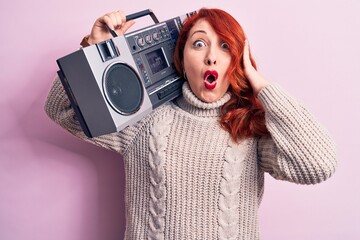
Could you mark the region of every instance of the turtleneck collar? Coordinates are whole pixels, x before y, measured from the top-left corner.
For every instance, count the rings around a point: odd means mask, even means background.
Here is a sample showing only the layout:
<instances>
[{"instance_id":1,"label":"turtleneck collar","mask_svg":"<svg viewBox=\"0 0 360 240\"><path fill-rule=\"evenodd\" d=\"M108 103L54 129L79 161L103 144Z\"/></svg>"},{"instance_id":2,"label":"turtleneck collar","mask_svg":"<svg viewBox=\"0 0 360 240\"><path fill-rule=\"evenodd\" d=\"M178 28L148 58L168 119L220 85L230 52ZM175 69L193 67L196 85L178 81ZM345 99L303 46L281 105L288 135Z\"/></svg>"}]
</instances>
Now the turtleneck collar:
<instances>
[{"instance_id":1,"label":"turtleneck collar","mask_svg":"<svg viewBox=\"0 0 360 240\"><path fill-rule=\"evenodd\" d=\"M184 82L182 89L183 95L176 99L176 101L177 105L182 109L187 112L188 112L193 115L203 117L220 117L221 113L221 108L226 102L230 100L230 96L231 97L229 92L225 93L225 95L217 101L209 103L204 102L197 97L190 88L188 82Z\"/></svg>"}]
</instances>

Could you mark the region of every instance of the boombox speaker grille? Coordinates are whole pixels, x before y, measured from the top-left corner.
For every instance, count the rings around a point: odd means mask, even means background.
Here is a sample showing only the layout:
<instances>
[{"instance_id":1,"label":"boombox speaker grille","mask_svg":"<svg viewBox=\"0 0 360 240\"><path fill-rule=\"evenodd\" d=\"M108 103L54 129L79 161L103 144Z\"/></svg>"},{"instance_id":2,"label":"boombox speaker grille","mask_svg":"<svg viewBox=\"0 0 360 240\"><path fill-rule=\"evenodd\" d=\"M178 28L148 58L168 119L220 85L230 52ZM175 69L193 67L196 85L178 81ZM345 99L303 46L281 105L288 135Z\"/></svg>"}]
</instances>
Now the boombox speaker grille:
<instances>
[{"instance_id":1,"label":"boombox speaker grille","mask_svg":"<svg viewBox=\"0 0 360 240\"><path fill-rule=\"evenodd\" d=\"M121 114L126 115L130 115L134 113L139 110L142 104L143 100L143 94L144 94L142 85L141 80L133 69L129 65L121 63L114 63L109 65L107 69L104 74L103 85L106 98L109 103L114 110Z\"/></svg>"}]
</instances>

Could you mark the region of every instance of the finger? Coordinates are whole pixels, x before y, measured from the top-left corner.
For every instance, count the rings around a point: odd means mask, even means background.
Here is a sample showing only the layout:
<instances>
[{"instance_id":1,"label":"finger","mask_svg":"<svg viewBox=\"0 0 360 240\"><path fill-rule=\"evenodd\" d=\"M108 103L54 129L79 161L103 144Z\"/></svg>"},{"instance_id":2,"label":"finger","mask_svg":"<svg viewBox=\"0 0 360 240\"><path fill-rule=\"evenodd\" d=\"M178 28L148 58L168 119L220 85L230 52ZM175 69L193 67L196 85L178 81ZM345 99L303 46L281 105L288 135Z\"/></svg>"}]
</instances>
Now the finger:
<instances>
[{"instance_id":1,"label":"finger","mask_svg":"<svg viewBox=\"0 0 360 240\"><path fill-rule=\"evenodd\" d=\"M116 24L115 28L122 28L124 25L126 21L126 17L124 13L121 11L119 10L115 12L116 20Z\"/></svg>"},{"instance_id":2,"label":"finger","mask_svg":"<svg viewBox=\"0 0 360 240\"><path fill-rule=\"evenodd\" d=\"M115 15L116 21L115 29L117 28L121 28L124 22L123 22L121 14L118 10L114 15Z\"/></svg>"},{"instance_id":3,"label":"finger","mask_svg":"<svg viewBox=\"0 0 360 240\"><path fill-rule=\"evenodd\" d=\"M112 30L116 29L121 23L118 23L117 19L117 15L116 17L117 13L115 12L113 12L109 14L109 16L111 20L112 26L113 24L113 28Z\"/></svg>"},{"instance_id":4,"label":"finger","mask_svg":"<svg viewBox=\"0 0 360 240\"><path fill-rule=\"evenodd\" d=\"M130 21L125 22L121 28L122 29L118 29L116 32L120 35L124 34L131 26L135 24L135 21L134 20L130 20Z\"/></svg>"},{"instance_id":5,"label":"finger","mask_svg":"<svg viewBox=\"0 0 360 240\"><path fill-rule=\"evenodd\" d=\"M111 19L111 14L107 14L102 18L102 22L108 26L111 30L114 30L115 27L114 26L112 18Z\"/></svg>"},{"instance_id":6,"label":"finger","mask_svg":"<svg viewBox=\"0 0 360 240\"><path fill-rule=\"evenodd\" d=\"M123 24L122 18L120 14L120 12L116 11L117 12L112 12L105 15L106 17L107 15L110 20L108 23L109 25L107 26L111 27L109 26L113 27L111 29L113 30L117 28L121 28L122 22Z\"/></svg>"},{"instance_id":7,"label":"finger","mask_svg":"<svg viewBox=\"0 0 360 240\"><path fill-rule=\"evenodd\" d=\"M245 69L247 67L248 67L252 66L251 62L250 57L249 45L248 40L245 40L244 48L243 53L243 61Z\"/></svg>"},{"instance_id":8,"label":"finger","mask_svg":"<svg viewBox=\"0 0 360 240\"><path fill-rule=\"evenodd\" d=\"M244 59L248 59L249 57L249 51L248 42L246 39L244 42L244 50L243 51Z\"/></svg>"},{"instance_id":9,"label":"finger","mask_svg":"<svg viewBox=\"0 0 360 240\"><path fill-rule=\"evenodd\" d=\"M117 13L117 17L119 18L118 21L120 22L118 22L121 27L126 23L126 17L124 13L120 10L118 10Z\"/></svg>"}]
</instances>

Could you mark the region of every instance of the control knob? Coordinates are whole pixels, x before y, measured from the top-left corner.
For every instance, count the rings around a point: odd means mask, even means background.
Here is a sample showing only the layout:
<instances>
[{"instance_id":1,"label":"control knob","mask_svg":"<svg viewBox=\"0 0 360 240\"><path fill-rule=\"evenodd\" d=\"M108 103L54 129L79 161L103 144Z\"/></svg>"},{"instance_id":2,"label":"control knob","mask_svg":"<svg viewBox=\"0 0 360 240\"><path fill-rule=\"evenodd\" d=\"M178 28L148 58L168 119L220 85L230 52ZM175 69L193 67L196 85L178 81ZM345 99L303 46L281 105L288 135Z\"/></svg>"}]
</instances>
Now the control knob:
<instances>
[{"instance_id":1,"label":"control knob","mask_svg":"<svg viewBox=\"0 0 360 240\"><path fill-rule=\"evenodd\" d=\"M145 41L149 44L152 42L152 36L150 35L146 35L145 37Z\"/></svg>"},{"instance_id":2,"label":"control knob","mask_svg":"<svg viewBox=\"0 0 360 240\"><path fill-rule=\"evenodd\" d=\"M139 47L143 47L145 44L145 42L143 38L138 38L137 40L137 44Z\"/></svg>"},{"instance_id":3,"label":"control knob","mask_svg":"<svg viewBox=\"0 0 360 240\"><path fill-rule=\"evenodd\" d=\"M160 39L160 36L158 32L154 32L152 35L154 40L157 41L161 40Z\"/></svg>"}]
</instances>

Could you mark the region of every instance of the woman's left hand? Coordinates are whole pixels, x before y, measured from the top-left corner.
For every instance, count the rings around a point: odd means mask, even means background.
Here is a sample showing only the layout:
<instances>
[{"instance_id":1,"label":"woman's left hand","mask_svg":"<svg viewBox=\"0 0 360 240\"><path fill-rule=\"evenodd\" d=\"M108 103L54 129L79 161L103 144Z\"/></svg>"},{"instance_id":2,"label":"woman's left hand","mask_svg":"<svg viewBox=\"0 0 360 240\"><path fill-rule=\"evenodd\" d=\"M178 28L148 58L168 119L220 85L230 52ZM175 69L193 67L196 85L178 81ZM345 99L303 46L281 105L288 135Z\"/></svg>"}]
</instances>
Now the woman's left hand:
<instances>
[{"instance_id":1,"label":"woman's left hand","mask_svg":"<svg viewBox=\"0 0 360 240\"><path fill-rule=\"evenodd\" d=\"M269 81L264 78L253 66L251 63L250 57L250 53L248 40L245 40L245 43L243 57L244 70L246 78L248 79L253 89L255 97L256 96L257 96L261 89L266 86L269 85Z\"/></svg>"}]
</instances>

